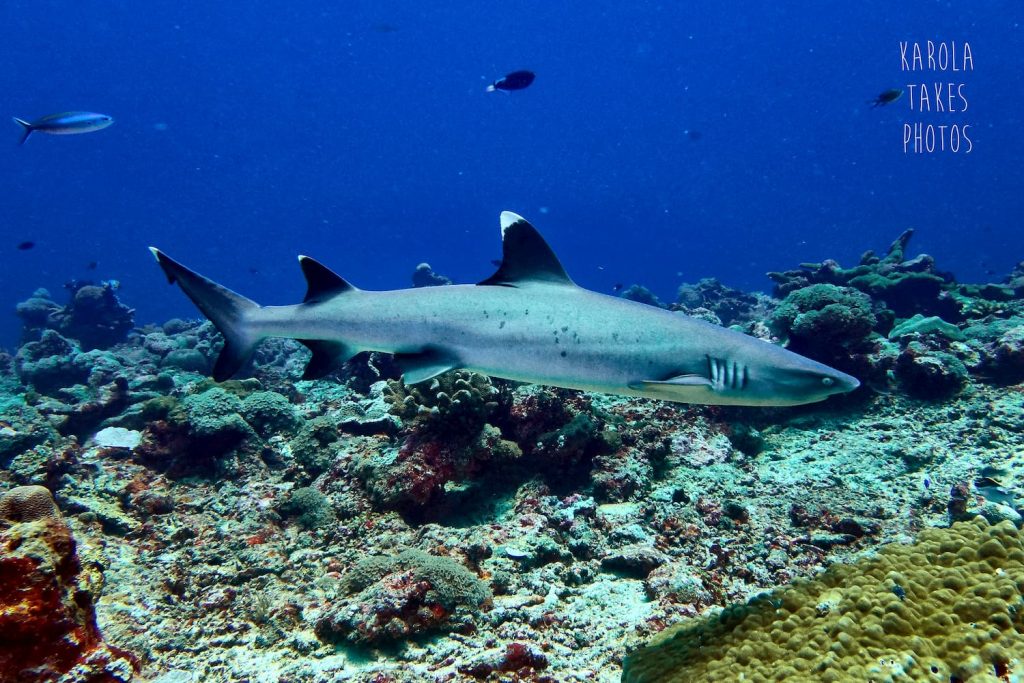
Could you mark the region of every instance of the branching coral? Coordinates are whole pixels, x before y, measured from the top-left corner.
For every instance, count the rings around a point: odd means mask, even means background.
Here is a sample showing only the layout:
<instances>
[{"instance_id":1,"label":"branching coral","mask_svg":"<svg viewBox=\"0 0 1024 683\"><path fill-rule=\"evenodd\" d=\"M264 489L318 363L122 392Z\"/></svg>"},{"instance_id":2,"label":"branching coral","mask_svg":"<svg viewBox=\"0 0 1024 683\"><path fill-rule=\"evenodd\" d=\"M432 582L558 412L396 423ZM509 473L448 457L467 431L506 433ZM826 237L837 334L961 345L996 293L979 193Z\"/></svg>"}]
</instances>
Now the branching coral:
<instances>
[{"instance_id":1,"label":"branching coral","mask_svg":"<svg viewBox=\"0 0 1024 683\"><path fill-rule=\"evenodd\" d=\"M446 432L474 434L483 426L488 416L498 405L499 391L487 376L465 371L454 371L442 375L422 385L406 386L403 381L390 380L385 391L385 399L391 406L391 412L413 426L435 432Z\"/></svg>"}]
</instances>

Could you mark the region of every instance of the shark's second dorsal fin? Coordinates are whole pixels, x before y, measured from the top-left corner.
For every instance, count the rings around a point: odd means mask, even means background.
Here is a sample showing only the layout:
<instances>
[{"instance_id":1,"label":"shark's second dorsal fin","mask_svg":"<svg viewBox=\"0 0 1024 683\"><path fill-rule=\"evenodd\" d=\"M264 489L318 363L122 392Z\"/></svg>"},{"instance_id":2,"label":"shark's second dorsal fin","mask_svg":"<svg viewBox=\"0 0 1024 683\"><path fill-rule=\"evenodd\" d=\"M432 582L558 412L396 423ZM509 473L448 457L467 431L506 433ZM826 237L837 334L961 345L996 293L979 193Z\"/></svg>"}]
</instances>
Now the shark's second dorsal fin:
<instances>
[{"instance_id":1,"label":"shark's second dorsal fin","mask_svg":"<svg viewBox=\"0 0 1024 683\"><path fill-rule=\"evenodd\" d=\"M536 229L526 220L514 213L506 211L500 215L503 244L503 258L498 270L490 277L477 284L483 286L515 286L529 282L542 282L574 285L554 253Z\"/></svg>"},{"instance_id":2,"label":"shark's second dorsal fin","mask_svg":"<svg viewBox=\"0 0 1024 683\"><path fill-rule=\"evenodd\" d=\"M349 291L358 291L351 284L322 264L310 257L299 255L299 262L307 282L307 292L303 302L308 303L316 301L322 301L338 294Z\"/></svg>"}]
</instances>

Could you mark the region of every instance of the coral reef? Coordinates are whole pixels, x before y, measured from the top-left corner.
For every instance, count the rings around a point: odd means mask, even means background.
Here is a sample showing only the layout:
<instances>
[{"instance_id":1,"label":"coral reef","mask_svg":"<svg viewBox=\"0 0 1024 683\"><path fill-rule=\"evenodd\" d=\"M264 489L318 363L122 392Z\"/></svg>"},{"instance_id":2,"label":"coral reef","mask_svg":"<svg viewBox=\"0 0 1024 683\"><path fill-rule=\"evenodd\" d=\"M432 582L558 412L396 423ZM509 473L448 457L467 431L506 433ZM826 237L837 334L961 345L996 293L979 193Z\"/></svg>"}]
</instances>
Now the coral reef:
<instances>
[{"instance_id":1,"label":"coral reef","mask_svg":"<svg viewBox=\"0 0 1024 683\"><path fill-rule=\"evenodd\" d=\"M414 288L423 287L448 285L453 284L451 280L445 276L435 273L428 263L421 263L416 268L412 276L412 283Z\"/></svg>"},{"instance_id":2,"label":"coral reef","mask_svg":"<svg viewBox=\"0 0 1024 683\"><path fill-rule=\"evenodd\" d=\"M936 270L933 258L925 254L905 261L905 250L914 231L908 228L891 244L885 256L879 257L869 250L862 256L858 265L849 269L843 269L834 261L829 260L819 264L802 264L798 270L768 273L768 277L776 283L775 296L782 298L792 292L814 284L828 284L853 287L881 302L898 317L909 317L914 314L936 315L948 320L956 320L958 313L954 299L948 295L949 286L954 282L951 274Z\"/></svg>"},{"instance_id":3,"label":"coral reef","mask_svg":"<svg viewBox=\"0 0 1024 683\"><path fill-rule=\"evenodd\" d=\"M676 302L671 308L688 314L707 319L705 312L713 316L712 322L726 326L741 325L766 316L767 304L762 296L747 293L726 286L714 278L704 278L693 284L684 284L678 289Z\"/></svg>"},{"instance_id":4,"label":"coral reef","mask_svg":"<svg viewBox=\"0 0 1024 683\"><path fill-rule=\"evenodd\" d=\"M619 297L632 301L660 308L668 308L656 295L644 286L634 284L626 288L619 293Z\"/></svg>"},{"instance_id":5,"label":"coral reef","mask_svg":"<svg viewBox=\"0 0 1024 683\"><path fill-rule=\"evenodd\" d=\"M134 325L134 310L122 304L116 295L119 284L115 281L106 281L97 285L89 282L72 281L65 286L72 298L66 306L60 306L51 299L48 291L44 289L37 290L29 299L18 304L16 310L24 325L23 339L27 340L36 339L46 329L58 331L61 335L77 340L84 349L108 348L124 340Z\"/></svg>"},{"instance_id":6,"label":"coral reef","mask_svg":"<svg viewBox=\"0 0 1024 683\"><path fill-rule=\"evenodd\" d=\"M997 680L1024 664L1024 541L1019 530L1008 522L990 527L982 520L924 532L913 546L887 546L874 558L851 565L836 565L813 580L798 583L717 615L683 624L660 635L652 645L629 656L622 678L630 683L733 679L756 681L795 680L892 680L903 678L970 681Z\"/></svg>"},{"instance_id":7,"label":"coral reef","mask_svg":"<svg viewBox=\"0 0 1024 683\"><path fill-rule=\"evenodd\" d=\"M87 584L103 568L104 593L87 586L102 634L139 655L147 679L167 683L273 681L619 680L622 657L666 629L744 603L757 594L818 577L823 569L871 557L878 547L980 515L993 524L1020 524L1024 516L1024 391L1024 307L1020 271L998 284L954 283L927 258L905 259L905 237L884 259L869 255L854 269L818 264L795 271L781 301L733 290L711 280L683 286L669 309L734 326L774 343L784 336L790 345L850 369L867 386L851 398L792 409L748 409L682 405L508 383L463 371L410 387L399 381L400 366L386 354L361 354L324 380L301 380L309 350L289 340L269 340L259 346L245 379L216 384L205 377L223 343L211 324L177 320L138 328L109 349L90 349L44 321L59 307L47 298L24 308L38 331L14 355L0 354L0 488L42 483L60 503ZM48 493L30 489L0 503L41 519L0 525L5 530L46 524L54 508ZM843 587L810 605L822 624L845 606ZM918 588L881 579L906 610L918 604ZM1018 675L1012 656L1006 677Z\"/></svg>"}]
</instances>

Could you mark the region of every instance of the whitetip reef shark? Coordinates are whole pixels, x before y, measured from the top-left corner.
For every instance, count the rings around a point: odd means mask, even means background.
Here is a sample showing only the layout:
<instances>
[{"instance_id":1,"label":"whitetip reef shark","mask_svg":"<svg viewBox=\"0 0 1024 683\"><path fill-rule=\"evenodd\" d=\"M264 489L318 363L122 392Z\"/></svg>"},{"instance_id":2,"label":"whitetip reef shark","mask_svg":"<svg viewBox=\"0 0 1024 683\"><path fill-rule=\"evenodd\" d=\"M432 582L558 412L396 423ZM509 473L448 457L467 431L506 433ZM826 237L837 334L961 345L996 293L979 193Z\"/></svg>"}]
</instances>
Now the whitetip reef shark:
<instances>
[{"instance_id":1,"label":"whitetip reef shark","mask_svg":"<svg viewBox=\"0 0 1024 683\"><path fill-rule=\"evenodd\" d=\"M420 383L457 367L509 380L566 388L689 403L756 406L784 406L811 403L858 388L858 379L765 341L685 315L590 291L575 285L538 231L522 217L508 211L501 214L503 260L494 275L475 285L456 285L384 291L361 291L311 257L298 257L309 288L302 304L264 307L181 265L154 247L149 248L171 283L176 283L222 334L226 342L212 373L219 382L239 372L264 338L279 337L296 339L313 351L303 379L324 377L360 351L393 353L407 384Z\"/></svg>"}]
</instances>

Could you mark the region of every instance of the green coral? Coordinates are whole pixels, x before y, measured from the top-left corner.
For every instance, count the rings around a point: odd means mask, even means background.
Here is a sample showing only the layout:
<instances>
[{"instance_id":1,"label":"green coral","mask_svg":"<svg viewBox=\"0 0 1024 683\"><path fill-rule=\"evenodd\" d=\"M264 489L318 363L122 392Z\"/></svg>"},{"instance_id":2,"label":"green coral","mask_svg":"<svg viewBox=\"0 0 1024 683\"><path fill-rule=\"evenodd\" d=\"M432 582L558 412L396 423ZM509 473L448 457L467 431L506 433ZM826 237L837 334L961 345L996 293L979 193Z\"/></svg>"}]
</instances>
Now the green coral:
<instances>
[{"instance_id":1,"label":"green coral","mask_svg":"<svg viewBox=\"0 0 1024 683\"><path fill-rule=\"evenodd\" d=\"M329 468L335 459L336 452L332 445L339 441L339 435L337 425L329 418L322 416L308 421L290 443L290 449L293 459L304 468L308 474L315 477Z\"/></svg>"},{"instance_id":2,"label":"green coral","mask_svg":"<svg viewBox=\"0 0 1024 683\"><path fill-rule=\"evenodd\" d=\"M276 433L293 431L302 423L294 406L282 395L274 392L264 391L257 391L246 396L241 402L241 416L258 432L265 437Z\"/></svg>"},{"instance_id":3,"label":"green coral","mask_svg":"<svg viewBox=\"0 0 1024 683\"><path fill-rule=\"evenodd\" d=\"M213 387L201 393L186 396L181 403L193 435L200 437L206 437L232 433L243 435L248 435L253 431L241 416L242 402L237 396L220 387Z\"/></svg>"},{"instance_id":4,"label":"green coral","mask_svg":"<svg viewBox=\"0 0 1024 683\"><path fill-rule=\"evenodd\" d=\"M308 529L314 529L328 525L336 519L326 495L313 487L303 487L295 489L280 510L286 514L296 516L299 524Z\"/></svg>"},{"instance_id":5,"label":"green coral","mask_svg":"<svg viewBox=\"0 0 1024 683\"><path fill-rule=\"evenodd\" d=\"M775 325L792 340L800 340L803 345L826 347L837 344L849 347L865 340L870 334L877 320L873 312L870 297L852 288L826 284L817 284L790 292L776 310L774 318Z\"/></svg>"},{"instance_id":6,"label":"green coral","mask_svg":"<svg viewBox=\"0 0 1024 683\"><path fill-rule=\"evenodd\" d=\"M951 340L962 341L966 338L957 326L948 322L937 316L926 317L920 314L916 314L911 318L898 322L888 334L888 339L897 339L901 337L915 335L922 336L935 333Z\"/></svg>"}]
</instances>

